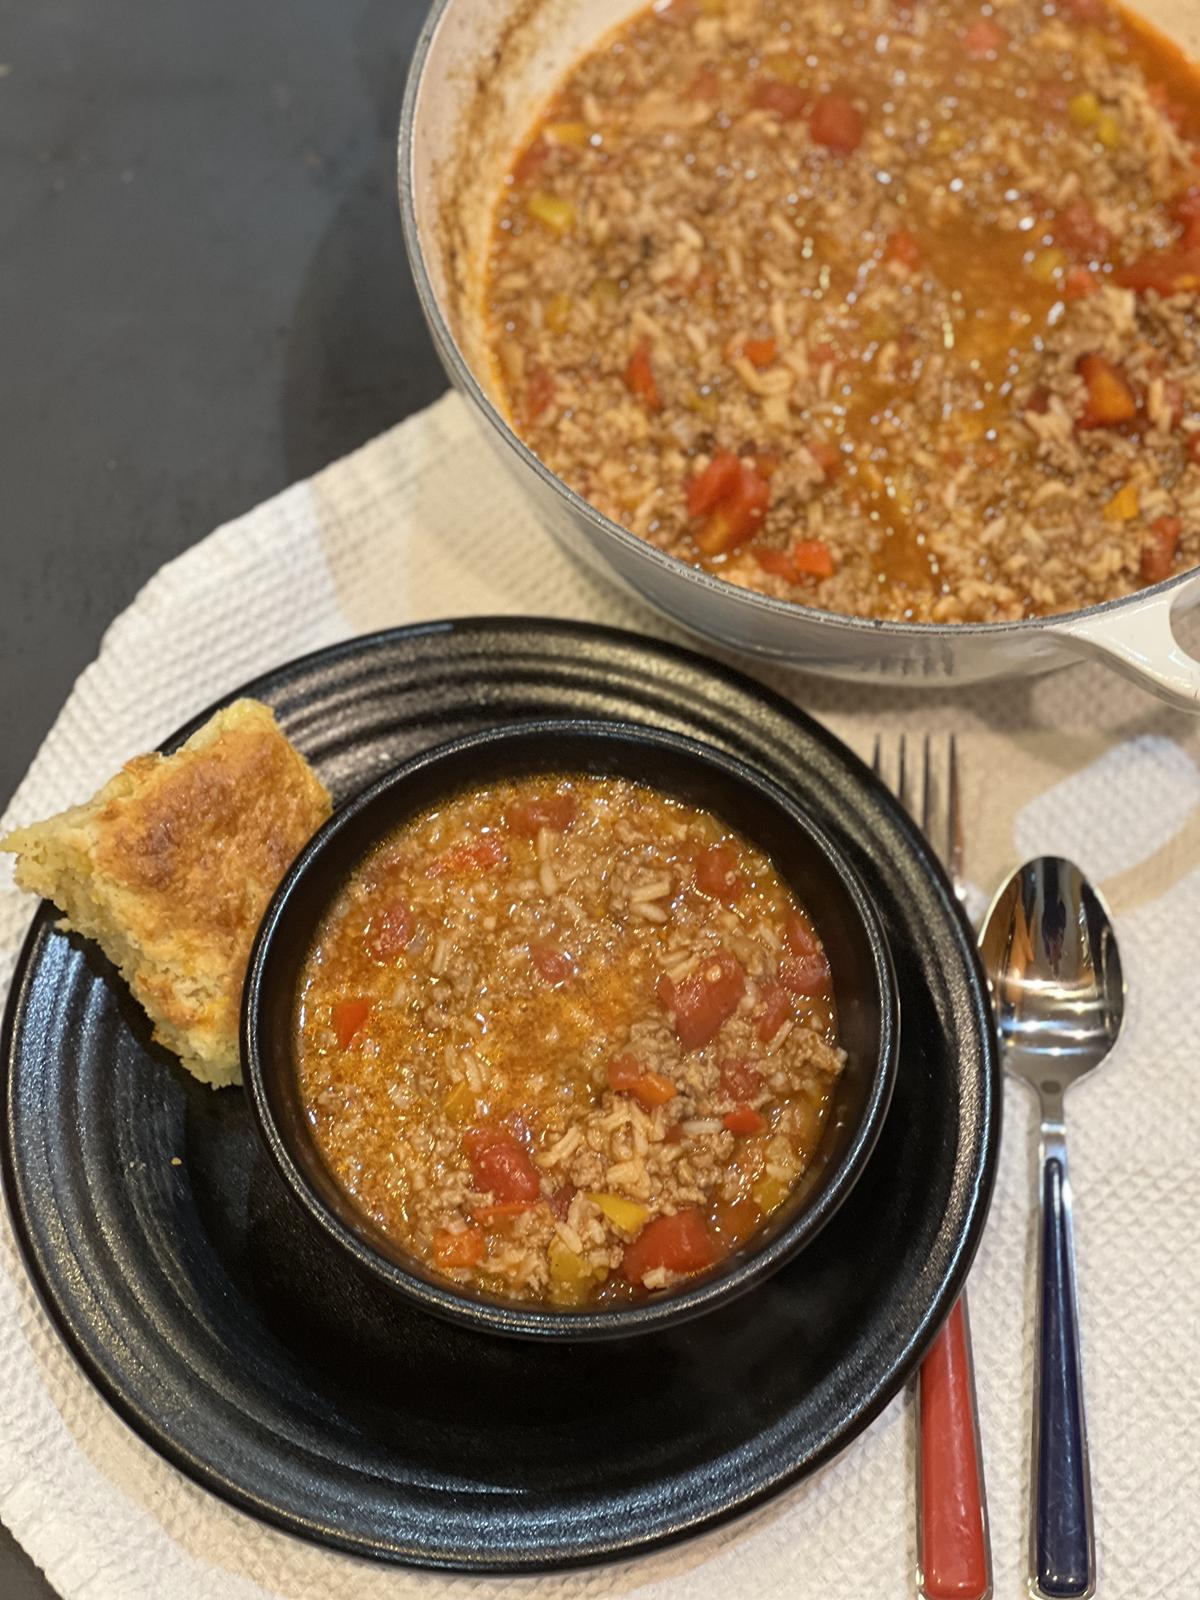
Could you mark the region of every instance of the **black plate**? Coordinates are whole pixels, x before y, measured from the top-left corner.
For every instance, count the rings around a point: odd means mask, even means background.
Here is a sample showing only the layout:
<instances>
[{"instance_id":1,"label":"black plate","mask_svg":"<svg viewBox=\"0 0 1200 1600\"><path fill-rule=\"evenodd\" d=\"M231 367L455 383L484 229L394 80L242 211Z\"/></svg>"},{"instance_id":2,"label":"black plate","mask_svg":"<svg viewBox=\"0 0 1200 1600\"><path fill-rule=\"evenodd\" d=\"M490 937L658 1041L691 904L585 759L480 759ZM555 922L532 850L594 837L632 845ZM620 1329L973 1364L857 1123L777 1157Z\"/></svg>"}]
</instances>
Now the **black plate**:
<instances>
[{"instance_id":1,"label":"black plate","mask_svg":"<svg viewBox=\"0 0 1200 1600\"><path fill-rule=\"evenodd\" d=\"M4 1181L19 1240L49 1312L82 1366L124 1418L158 1450L205 1486L285 1529L363 1554L430 1565L511 1571L555 1567L642 1549L739 1511L827 1460L880 1411L910 1373L961 1285L985 1220L999 1133L998 1071L986 994L970 932L923 841L885 791L841 744L779 697L701 657L614 630L548 621L486 619L397 630L320 652L250 684L342 800L415 751L483 726L552 714L642 720L702 738L759 767L799 797L843 845L873 892L888 929L902 996L902 1061L890 1113L869 1166L836 1217L796 1263L727 1308L665 1333L586 1347L543 1347L476 1334L409 1309L346 1262L289 1197L260 1146L244 1094L203 1088L149 1041L147 1023L92 946L57 933L47 908L38 913L17 969L5 1024Z\"/></svg>"}]
</instances>

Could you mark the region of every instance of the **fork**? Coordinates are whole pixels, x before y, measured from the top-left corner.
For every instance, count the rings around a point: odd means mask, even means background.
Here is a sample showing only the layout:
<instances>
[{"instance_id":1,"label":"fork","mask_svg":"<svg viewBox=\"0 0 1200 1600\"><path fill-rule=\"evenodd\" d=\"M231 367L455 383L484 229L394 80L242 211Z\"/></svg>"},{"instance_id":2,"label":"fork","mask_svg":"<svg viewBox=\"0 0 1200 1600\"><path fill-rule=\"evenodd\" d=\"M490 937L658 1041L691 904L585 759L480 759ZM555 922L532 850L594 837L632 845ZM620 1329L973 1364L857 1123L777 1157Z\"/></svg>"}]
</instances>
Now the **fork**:
<instances>
[{"instance_id":1,"label":"fork","mask_svg":"<svg viewBox=\"0 0 1200 1600\"><path fill-rule=\"evenodd\" d=\"M919 1484L917 1592L926 1600L988 1600L992 1593L992 1566L968 1313L964 1289L923 1361L918 1381L919 1409L917 1466ZM938 785L930 735L923 739L920 817L921 828L941 857L961 906L965 899L964 844L957 744L954 734L948 739L942 843L936 842ZM894 791L901 804L915 817L906 738L902 733L898 742ZM885 782L883 739L876 736L872 769Z\"/></svg>"}]
</instances>

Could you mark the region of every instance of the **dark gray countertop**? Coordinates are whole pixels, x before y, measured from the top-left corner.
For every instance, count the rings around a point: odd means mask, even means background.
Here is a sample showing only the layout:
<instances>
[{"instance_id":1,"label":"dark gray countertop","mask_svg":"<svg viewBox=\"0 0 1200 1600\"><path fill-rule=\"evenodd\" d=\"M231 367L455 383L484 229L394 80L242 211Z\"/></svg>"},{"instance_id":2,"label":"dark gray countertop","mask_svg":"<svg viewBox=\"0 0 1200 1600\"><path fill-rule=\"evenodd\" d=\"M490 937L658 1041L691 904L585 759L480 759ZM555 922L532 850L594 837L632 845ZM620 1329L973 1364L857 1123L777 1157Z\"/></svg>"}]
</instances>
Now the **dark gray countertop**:
<instances>
[{"instance_id":1,"label":"dark gray countertop","mask_svg":"<svg viewBox=\"0 0 1200 1600\"><path fill-rule=\"evenodd\" d=\"M417 311L394 200L394 139L404 75L427 0L54 0L54 4L0 0L0 320L6 335L0 374L0 478L6 490L0 544L0 806L18 783L78 673L95 654L104 628L159 566L227 519L333 459L434 398L446 386ZM0 1529L0 1595L6 1600L49 1600L52 1591Z\"/></svg>"}]
</instances>

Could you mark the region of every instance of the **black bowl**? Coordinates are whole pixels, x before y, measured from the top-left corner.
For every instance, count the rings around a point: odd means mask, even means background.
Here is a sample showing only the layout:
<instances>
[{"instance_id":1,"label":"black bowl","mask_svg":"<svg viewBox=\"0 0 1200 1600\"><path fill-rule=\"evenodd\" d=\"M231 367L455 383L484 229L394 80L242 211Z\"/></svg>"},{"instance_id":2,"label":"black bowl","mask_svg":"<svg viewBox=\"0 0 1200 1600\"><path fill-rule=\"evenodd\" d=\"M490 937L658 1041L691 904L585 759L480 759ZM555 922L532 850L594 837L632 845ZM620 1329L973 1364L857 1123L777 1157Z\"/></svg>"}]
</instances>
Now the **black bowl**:
<instances>
[{"instance_id":1,"label":"black bowl","mask_svg":"<svg viewBox=\"0 0 1200 1600\"><path fill-rule=\"evenodd\" d=\"M268 1152L294 1197L320 1226L361 1264L420 1307L479 1330L515 1336L568 1340L618 1337L660 1329L710 1310L755 1286L795 1256L826 1223L857 1181L877 1138L890 1101L898 1061L899 1021L894 973L883 927L857 875L820 828L775 784L732 757L686 737L624 723L545 721L515 725L461 739L416 757L374 784L333 816L294 863L267 910L252 953L243 997L242 1046L251 1103ZM426 1269L364 1215L328 1171L312 1138L299 1090L292 1045L294 1009L300 974L322 915L354 868L382 838L402 824L467 788L512 778L577 773L645 782L684 802L712 811L767 854L813 917L829 957L845 1062L818 1152L791 1197L752 1238L701 1279L634 1304L603 1308L559 1309L507 1300L454 1286Z\"/></svg>"}]
</instances>

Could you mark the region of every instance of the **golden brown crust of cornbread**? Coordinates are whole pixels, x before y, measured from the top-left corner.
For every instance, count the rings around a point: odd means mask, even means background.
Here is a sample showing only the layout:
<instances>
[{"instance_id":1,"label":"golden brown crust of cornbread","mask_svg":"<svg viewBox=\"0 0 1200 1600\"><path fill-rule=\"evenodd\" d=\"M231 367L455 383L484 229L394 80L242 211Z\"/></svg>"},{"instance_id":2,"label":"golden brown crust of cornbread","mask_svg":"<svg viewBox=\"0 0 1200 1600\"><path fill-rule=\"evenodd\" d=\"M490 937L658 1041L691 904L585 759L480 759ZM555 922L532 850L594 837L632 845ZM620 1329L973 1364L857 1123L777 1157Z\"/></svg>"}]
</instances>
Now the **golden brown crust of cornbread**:
<instances>
[{"instance_id":1,"label":"golden brown crust of cornbread","mask_svg":"<svg viewBox=\"0 0 1200 1600\"><path fill-rule=\"evenodd\" d=\"M241 1081L238 1029L240 998L252 940L271 895L298 852L330 813L330 795L279 729L268 707L242 699L217 713L175 755L135 757L87 803L0 839L0 849L17 854L17 884L53 901L64 913L63 924L98 942L155 1024L155 1038L179 1055L189 1072L215 1086Z\"/></svg>"}]
</instances>

